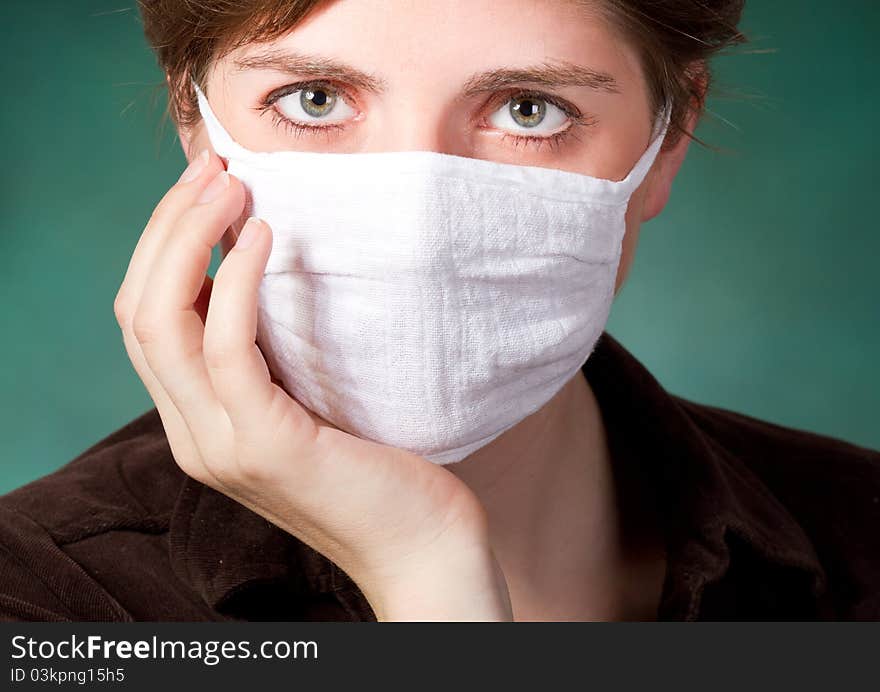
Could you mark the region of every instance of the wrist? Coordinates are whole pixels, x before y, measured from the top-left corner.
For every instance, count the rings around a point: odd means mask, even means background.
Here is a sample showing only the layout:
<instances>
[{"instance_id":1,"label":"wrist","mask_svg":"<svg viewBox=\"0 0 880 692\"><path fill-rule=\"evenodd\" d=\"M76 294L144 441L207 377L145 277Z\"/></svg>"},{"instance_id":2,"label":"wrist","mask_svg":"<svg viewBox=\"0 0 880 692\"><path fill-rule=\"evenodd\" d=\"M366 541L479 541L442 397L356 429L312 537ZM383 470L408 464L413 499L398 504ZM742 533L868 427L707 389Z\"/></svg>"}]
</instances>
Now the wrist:
<instances>
[{"instance_id":1,"label":"wrist","mask_svg":"<svg viewBox=\"0 0 880 692\"><path fill-rule=\"evenodd\" d=\"M380 588L363 590L379 621L513 621L512 612L507 585L502 570L490 548L473 547L452 553L446 552L428 556L383 582Z\"/></svg>"}]
</instances>

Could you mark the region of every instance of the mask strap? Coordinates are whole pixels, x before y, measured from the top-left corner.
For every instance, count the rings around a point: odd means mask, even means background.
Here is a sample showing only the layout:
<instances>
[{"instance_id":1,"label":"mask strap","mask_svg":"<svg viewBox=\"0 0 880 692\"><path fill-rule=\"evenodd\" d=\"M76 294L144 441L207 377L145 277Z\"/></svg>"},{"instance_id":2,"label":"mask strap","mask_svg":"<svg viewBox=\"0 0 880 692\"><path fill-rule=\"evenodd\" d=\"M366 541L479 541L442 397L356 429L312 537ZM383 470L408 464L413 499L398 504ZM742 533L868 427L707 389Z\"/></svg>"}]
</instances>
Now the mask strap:
<instances>
[{"instance_id":1,"label":"mask strap","mask_svg":"<svg viewBox=\"0 0 880 692\"><path fill-rule=\"evenodd\" d=\"M666 104L655 120L651 142L626 177L622 180L613 184L625 190L630 194L640 185L653 164L665 138L671 117L671 105Z\"/></svg>"},{"instance_id":2,"label":"mask strap","mask_svg":"<svg viewBox=\"0 0 880 692\"><path fill-rule=\"evenodd\" d=\"M193 80L192 85L196 93L200 112L205 123L211 144L218 155L225 158L236 157L247 157L250 152L233 140L212 111L207 98L197 84Z\"/></svg>"}]
</instances>

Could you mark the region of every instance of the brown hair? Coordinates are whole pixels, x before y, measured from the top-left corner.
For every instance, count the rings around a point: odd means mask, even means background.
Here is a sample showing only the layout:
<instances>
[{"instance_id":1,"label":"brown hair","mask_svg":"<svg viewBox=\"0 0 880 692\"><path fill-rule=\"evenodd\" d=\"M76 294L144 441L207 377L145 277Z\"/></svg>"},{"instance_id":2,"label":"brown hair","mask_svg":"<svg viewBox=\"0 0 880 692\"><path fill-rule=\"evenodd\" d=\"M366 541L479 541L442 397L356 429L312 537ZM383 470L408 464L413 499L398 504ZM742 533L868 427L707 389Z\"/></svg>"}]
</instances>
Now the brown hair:
<instances>
[{"instance_id":1,"label":"brown hair","mask_svg":"<svg viewBox=\"0 0 880 692\"><path fill-rule=\"evenodd\" d=\"M607 20L638 49L655 114L666 103L672 103L670 130L665 146L670 147L683 133L699 142L684 126L691 111L702 114L711 81L709 61L721 49L747 41L737 27L745 0L598 0L598 6ZM145 35L157 56L160 67L167 76L169 95L166 113L177 125L187 127L196 124L200 118L195 95L189 84L190 77L202 87L210 65L229 51L253 41L271 40L284 34L325 0L139 0ZM597 0L580 0L595 8Z\"/></svg>"}]
</instances>

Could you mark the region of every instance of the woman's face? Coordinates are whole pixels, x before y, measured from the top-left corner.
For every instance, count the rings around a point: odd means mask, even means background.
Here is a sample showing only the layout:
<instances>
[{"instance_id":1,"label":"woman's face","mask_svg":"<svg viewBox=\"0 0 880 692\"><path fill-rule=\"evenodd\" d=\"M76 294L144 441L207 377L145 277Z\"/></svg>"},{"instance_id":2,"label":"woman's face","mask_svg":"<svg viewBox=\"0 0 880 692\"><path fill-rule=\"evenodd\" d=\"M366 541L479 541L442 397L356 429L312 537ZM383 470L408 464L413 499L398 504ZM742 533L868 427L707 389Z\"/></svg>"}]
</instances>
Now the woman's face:
<instances>
[{"instance_id":1,"label":"woman's face","mask_svg":"<svg viewBox=\"0 0 880 692\"><path fill-rule=\"evenodd\" d=\"M259 151L292 150L345 153L414 150L426 150L515 164L556 168L614 180L623 179L648 145L653 121L645 80L635 50L623 42L587 3L559 0L453 0L422 2L409 0L337 0L318 7L288 34L270 42L244 45L215 63L205 84L211 106L231 136L248 149ZM631 262L640 223L660 212L688 142L686 136L675 150L662 152L648 177L634 195L627 211L627 229L617 284L621 284ZM180 133L185 149L194 154L210 144L201 123L192 133ZM232 239L224 239L224 253Z\"/></svg>"}]
</instances>

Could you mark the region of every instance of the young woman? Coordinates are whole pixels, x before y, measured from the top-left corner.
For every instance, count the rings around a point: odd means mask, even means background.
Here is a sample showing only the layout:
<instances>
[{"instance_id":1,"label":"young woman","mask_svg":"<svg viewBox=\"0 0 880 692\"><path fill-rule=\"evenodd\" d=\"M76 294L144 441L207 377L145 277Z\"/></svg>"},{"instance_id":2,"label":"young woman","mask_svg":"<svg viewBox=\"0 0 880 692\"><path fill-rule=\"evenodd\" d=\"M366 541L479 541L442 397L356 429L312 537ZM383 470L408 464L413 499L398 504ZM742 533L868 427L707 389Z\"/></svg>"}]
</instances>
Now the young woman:
<instances>
[{"instance_id":1,"label":"young woman","mask_svg":"<svg viewBox=\"0 0 880 692\"><path fill-rule=\"evenodd\" d=\"M0 511L0 610L8 620L404 619L531 620L878 618L880 457L876 452L673 397L604 329L609 301L628 275L641 224L661 213L703 107L713 52L744 39L736 28L743 0L468 0L204 1L141 0L144 27L168 80L171 113L190 165L158 204L141 236L114 304L128 354L156 406L63 468L2 498ZM206 275L212 247L220 242L224 258L213 281Z\"/></svg>"}]
</instances>

